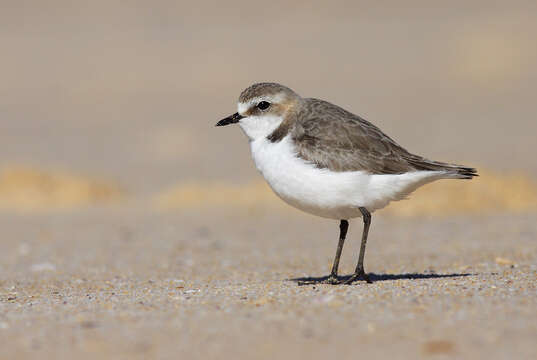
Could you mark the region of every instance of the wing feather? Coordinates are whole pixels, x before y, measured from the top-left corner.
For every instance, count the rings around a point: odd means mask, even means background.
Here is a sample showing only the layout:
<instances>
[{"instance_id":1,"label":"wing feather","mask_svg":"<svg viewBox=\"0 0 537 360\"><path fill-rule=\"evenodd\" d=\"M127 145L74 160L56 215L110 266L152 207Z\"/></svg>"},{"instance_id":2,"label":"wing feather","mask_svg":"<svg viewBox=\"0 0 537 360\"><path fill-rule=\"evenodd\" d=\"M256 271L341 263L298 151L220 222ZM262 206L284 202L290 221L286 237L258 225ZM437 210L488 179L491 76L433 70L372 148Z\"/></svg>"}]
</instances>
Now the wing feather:
<instances>
[{"instance_id":1,"label":"wing feather","mask_svg":"<svg viewBox=\"0 0 537 360\"><path fill-rule=\"evenodd\" d=\"M326 168L337 172L362 170L375 174L399 174L411 171L422 170L433 170L452 171L456 174L463 174L470 177L475 175L475 169L440 162L432 161L410 153L385 134L377 127L364 119L328 102L316 99L305 99L302 109L297 115L291 134L296 146L298 156L320 168Z\"/></svg>"}]
</instances>

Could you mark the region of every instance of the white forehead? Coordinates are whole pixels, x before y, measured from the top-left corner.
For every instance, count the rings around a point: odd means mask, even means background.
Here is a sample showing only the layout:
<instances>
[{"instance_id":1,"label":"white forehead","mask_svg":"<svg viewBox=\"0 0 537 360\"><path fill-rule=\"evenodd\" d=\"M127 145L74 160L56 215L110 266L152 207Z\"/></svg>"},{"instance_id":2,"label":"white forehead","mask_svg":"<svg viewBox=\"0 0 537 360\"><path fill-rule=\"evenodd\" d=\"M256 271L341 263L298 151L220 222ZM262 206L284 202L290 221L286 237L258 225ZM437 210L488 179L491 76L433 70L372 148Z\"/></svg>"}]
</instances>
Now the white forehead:
<instances>
[{"instance_id":1,"label":"white forehead","mask_svg":"<svg viewBox=\"0 0 537 360\"><path fill-rule=\"evenodd\" d=\"M249 101L243 102L238 102L238 112L239 114L243 114L248 111L248 110L262 101L266 101L270 103L279 103L284 99L285 95L282 93L277 93L279 94L265 95L260 96L247 100Z\"/></svg>"}]
</instances>

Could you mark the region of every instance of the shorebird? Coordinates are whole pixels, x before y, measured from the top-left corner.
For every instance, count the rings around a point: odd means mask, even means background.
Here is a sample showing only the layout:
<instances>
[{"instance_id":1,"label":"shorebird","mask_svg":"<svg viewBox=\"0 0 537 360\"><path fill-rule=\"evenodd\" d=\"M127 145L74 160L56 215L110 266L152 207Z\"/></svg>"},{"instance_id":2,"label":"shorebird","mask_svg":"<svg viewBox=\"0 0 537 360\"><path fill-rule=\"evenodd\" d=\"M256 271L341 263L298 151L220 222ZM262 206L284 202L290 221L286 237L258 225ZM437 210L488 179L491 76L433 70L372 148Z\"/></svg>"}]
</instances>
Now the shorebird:
<instances>
[{"instance_id":1,"label":"shorebird","mask_svg":"<svg viewBox=\"0 0 537 360\"><path fill-rule=\"evenodd\" d=\"M256 166L277 196L290 205L305 212L322 217L339 220L339 239L331 273L325 282L330 284L351 283L357 280L371 281L364 269L364 257L372 213L387 206L390 202L403 199L419 187L438 179L470 179L478 175L475 168L435 161L410 153L370 122L329 102L313 98L303 98L288 87L275 83L257 83L245 89L239 96L237 112L219 121L215 126L222 126L238 123L249 140L252 156ZM348 279L338 278L338 267L349 224L348 219L363 217L363 230L358 261L354 274Z\"/></svg>"}]
</instances>

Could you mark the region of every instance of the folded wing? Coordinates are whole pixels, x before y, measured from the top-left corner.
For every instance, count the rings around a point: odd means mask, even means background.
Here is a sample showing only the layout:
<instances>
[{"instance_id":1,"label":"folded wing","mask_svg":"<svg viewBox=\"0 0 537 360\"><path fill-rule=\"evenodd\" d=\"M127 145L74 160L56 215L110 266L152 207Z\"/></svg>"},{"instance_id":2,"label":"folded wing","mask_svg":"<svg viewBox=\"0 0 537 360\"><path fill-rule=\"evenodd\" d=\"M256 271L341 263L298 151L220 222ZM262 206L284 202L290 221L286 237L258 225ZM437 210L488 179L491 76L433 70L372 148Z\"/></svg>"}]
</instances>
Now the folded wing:
<instances>
[{"instance_id":1,"label":"folded wing","mask_svg":"<svg viewBox=\"0 0 537 360\"><path fill-rule=\"evenodd\" d=\"M464 178L471 178L477 175L475 169L457 165L428 160L420 156L412 154L402 147L371 123L333 104L317 99L307 99L302 110L295 123L291 135L296 145L297 155L320 168L326 168L335 172L352 171L366 171L373 174L399 174L407 172L423 170L442 171L446 172L447 177Z\"/></svg>"}]
</instances>

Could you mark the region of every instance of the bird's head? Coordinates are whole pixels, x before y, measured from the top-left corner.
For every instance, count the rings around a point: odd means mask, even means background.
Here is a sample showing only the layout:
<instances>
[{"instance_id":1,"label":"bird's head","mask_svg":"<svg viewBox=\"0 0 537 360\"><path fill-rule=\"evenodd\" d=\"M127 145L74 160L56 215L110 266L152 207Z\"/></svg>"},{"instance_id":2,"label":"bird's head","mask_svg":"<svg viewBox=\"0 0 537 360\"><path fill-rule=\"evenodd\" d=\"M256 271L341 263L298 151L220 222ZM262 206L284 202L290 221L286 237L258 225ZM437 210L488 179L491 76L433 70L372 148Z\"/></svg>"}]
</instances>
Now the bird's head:
<instances>
[{"instance_id":1,"label":"bird's head","mask_svg":"<svg viewBox=\"0 0 537 360\"><path fill-rule=\"evenodd\" d=\"M247 88L240 94L238 102L238 112L219 121L215 126L223 126L235 123L238 123L251 141L262 137L266 137L273 133L300 102L302 98L292 90L282 85L275 83L257 83Z\"/></svg>"}]
</instances>

